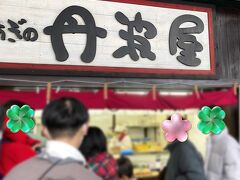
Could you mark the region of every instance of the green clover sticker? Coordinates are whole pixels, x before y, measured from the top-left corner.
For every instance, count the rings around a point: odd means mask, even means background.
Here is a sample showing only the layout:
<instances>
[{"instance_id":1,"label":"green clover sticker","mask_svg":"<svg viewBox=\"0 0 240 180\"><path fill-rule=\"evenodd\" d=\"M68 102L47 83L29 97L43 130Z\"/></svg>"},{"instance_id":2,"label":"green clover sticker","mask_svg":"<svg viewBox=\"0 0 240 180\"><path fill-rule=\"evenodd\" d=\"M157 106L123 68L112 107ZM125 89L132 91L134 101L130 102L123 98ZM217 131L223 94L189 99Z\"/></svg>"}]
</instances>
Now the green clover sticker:
<instances>
[{"instance_id":1,"label":"green clover sticker","mask_svg":"<svg viewBox=\"0 0 240 180\"><path fill-rule=\"evenodd\" d=\"M28 133L35 125L35 123L32 118L33 118L34 114L34 110L30 108L31 107L27 105L23 105L20 109L20 107L16 105L12 105L10 109L7 110L7 115L9 119L6 125L12 131L10 132L16 133L20 130L21 130L26 133Z\"/></svg>"},{"instance_id":2,"label":"green clover sticker","mask_svg":"<svg viewBox=\"0 0 240 180\"><path fill-rule=\"evenodd\" d=\"M215 134L218 134L222 132L226 126L223 120L225 120L224 119L226 115L224 111L223 111L221 107L216 106L212 109L206 106L205 106L199 111L198 116L200 120L200 121L198 124L198 129L204 134L208 134L211 132Z\"/></svg>"}]
</instances>

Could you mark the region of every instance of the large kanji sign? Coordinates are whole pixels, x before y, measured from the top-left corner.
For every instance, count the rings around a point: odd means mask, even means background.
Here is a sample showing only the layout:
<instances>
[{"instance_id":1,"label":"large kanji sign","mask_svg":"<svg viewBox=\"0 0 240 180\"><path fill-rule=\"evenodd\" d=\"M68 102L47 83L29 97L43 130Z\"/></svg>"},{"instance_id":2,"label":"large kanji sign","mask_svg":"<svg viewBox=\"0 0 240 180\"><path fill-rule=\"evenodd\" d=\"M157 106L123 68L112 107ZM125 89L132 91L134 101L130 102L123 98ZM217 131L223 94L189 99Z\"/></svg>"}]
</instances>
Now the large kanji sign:
<instances>
[{"instance_id":1,"label":"large kanji sign","mask_svg":"<svg viewBox=\"0 0 240 180\"><path fill-rule=\"evenodd\" d=\"M188 5L172 4L152 2L118 0L120 1L76 0L62 0L40 1L36 0L28 1L23 1L1 0L0 9L0 72L6 72L6 69L28 69L42 71L46 70L70 72L101 72L105 73L112 72L117 73L124 76L124 73L141 74L176 74L215 75L212 8Z\"/></svg>"}]
</instances>

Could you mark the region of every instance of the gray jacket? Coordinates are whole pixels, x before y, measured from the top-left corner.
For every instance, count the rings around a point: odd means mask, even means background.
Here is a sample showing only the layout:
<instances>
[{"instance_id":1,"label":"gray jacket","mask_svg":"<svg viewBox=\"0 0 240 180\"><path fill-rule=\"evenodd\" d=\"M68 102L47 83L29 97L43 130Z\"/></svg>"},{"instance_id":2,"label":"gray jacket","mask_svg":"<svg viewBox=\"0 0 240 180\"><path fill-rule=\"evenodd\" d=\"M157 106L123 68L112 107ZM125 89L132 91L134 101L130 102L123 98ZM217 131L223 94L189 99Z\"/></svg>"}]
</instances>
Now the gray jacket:
<instances>
[{"instance_id":1,"label":"gray jacket","mask_svg":"<svg viewBox=\"0 0 240 180\"><path fill-rule=\"evenodd\" d=\"M81 162L71 159L60 159L52 157L48 157L42 154L41 155L33 158L22 163L18 165L14 168L10 172L4 179L5 180L100 180L100 178L96 176L93 172L86 168Z\"/></svg>"},{"instance_id":2,"label":"gray jacket","mask_svg":"<svg viewBox=\"0 0 240 180\"><path fill-rule=\"evenodd\" d=\"M200 155L197 151L196 149L191 142L187 141L182 143L177 141L175 141L166 148L170 151L170 155L171 155L166 168L165 180L205 180L204 169L203 161Z\"/></svg>"},{"instance_id":3,"label":"gray jacket","mask_svg":"<svg viewBox=\"0 0 240 180\"><path fill-rule=\"evenodd\" d=\"M234 138L230 136L227 129L225 129L222 133L218 135L211 135L208 141L208 150L206 163L206 167L207 179L210 180L240 180L240 146Z\"/></svg>"}]
</instances>

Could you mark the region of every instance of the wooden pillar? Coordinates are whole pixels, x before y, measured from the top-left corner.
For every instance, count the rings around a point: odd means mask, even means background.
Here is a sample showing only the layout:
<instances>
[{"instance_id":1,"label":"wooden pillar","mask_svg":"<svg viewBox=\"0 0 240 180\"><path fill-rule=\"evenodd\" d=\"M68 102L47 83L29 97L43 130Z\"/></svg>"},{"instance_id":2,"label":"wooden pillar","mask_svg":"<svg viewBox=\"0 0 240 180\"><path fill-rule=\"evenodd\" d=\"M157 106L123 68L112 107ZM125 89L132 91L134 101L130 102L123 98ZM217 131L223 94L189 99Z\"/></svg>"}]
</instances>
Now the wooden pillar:
<instances>
[{"instance_id":1,"label":"wooden pillar","mask_svg":"<svg viewBox=\"0 0 240 180\"><path fill-rule=\"evenodd\" d=\"M107 100L108 98L108 83L104 83L104 91L103 92L104 100Z\"/></svg>"},{"instance_id":2,"label":"wooden pillar","mask_svg":"<svg viewBox=\"0 0 240 180\"><path fill-rule=\"evenodd\" d=\"M51 82L48 82L47 85L46 98L46 103L48 104L50 102L51 98L51 92L52 86Z\"/></svg>"},{"instance_id":3,"label":"wooden pillar","mask_svg":"<svg viewBox=\"0 0 240 180\"><path fill-rule=\"evenodd\" d=\"M158 86L154 85L152 87L152 95L154 102L157 98L157 87Z\"/></svg>"}]
</instances>

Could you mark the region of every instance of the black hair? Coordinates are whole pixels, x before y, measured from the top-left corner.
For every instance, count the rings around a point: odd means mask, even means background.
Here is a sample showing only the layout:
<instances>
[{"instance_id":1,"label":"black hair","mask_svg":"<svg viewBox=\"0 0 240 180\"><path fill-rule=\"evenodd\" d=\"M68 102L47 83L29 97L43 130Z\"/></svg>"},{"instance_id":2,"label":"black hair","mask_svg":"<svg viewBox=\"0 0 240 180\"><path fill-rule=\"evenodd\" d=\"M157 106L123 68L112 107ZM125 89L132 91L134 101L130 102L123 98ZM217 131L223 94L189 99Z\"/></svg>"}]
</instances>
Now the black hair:
<instances>
[{"instance_id":1,"label":"black hair","mask_svg":"<svg viewBox=\"0 0 240 180\"><path fill-rule=\"evenodd\" d=\"M18 100L12 99L10 100L9 100L3 103L0 107L0 129L1 129L3 128L4 120L5 115L7 110L10 108L11 108L12 105L17 105L21 108L24 104L25 103Z\"/></svg>"},{"instance_id":2,"label":"black hair","mask_svg":"<svg viewBox=\"0 0 240 180\"><path fill-rule=\"evenodd\" d=\"M129 178L133 178L133 166L129 158L123 156L117 160L118 170L118 176L119 178L123 178L125 176Z\"/></svg>"},{"instance_id":3,"label":"black hair","mask_svg":"<svg viewBox=\"0 0 240 180\"><path fill-rule=\"evenodd\" d=\"M21 108L24 104L25 106L25 103L21 101L13 99L12 99L10 100L9 100L4 103L3 104L2 106L5 113L6 113L6 111L10 108L11 108L12 105L16 105L20 107Z\"/></svg>"},{"instance_id":4,"label":"black hair","mask_svg":"<svg viewBox=\"0 0 240 180\"><path fill-rule=\"evenodd\" d=\"M90 127L87 134L84 138L82 143L80 147L80 150L87 160L92 157L99 153L106 152L107 152L107 140L103 132L100 128L96 127Z\"/></svg>"},{"instance_id":5,"label":"black hair","mask_svg":"<svg viewBox=\"0 0 240 180\"><path fill-rule=\"evenodd\" d=\"M88 122L89 116L87 108L85 107L83 103L82 103L76 99L72 98L63 97L63 98L58 99L51 102L44 108L42 119L42 123L46 126L50 134L53 138L61 137L62 136L66 136L66 135L70 137L74 136L79 129L83 125Z\"/></svg>"}]
</instances>

